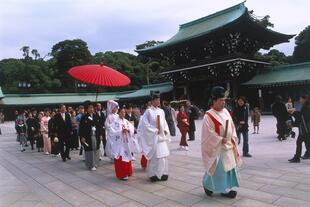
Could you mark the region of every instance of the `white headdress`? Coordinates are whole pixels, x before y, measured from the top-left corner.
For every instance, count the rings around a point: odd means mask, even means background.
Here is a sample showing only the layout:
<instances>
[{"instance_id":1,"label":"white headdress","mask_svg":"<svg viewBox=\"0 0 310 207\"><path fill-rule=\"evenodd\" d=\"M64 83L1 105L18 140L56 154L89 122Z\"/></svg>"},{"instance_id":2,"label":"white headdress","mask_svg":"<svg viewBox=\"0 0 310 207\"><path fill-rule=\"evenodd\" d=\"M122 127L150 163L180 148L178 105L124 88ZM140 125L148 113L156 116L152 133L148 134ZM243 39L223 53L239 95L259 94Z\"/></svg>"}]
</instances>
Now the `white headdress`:
<instances>
[{"instance_id":1,"label":"white headdress","mask_svg":"<svg viewBox=\"0 0 310 207\"><path fill-rule=\"evenodd\" d=\"M119 104L115 101L112 100L108 100L107 105L107 115L111 114L113 109L118 108L119 108Z\"/></svg>"}]
</instances>

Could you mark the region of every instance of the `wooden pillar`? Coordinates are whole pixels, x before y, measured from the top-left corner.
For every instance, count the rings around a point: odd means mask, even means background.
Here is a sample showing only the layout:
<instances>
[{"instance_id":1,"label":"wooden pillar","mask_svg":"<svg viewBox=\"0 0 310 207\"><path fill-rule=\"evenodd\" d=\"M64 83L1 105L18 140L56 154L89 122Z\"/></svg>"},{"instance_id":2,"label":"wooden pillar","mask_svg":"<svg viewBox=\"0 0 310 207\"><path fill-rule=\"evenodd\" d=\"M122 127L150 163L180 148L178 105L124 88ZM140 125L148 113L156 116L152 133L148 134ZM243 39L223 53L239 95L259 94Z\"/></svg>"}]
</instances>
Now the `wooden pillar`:
<instances>
[{"instance_id":1,"label":"wooden pillar","mask_svg":"<svg viewBox=\"0 0 310 207\"><path fill-rule=\"evenodd\" d=\"M260 110L263 111L264 111L264 103L262 93L262 89L258 89L259 104Z\"/></svg>"}]
</instances>

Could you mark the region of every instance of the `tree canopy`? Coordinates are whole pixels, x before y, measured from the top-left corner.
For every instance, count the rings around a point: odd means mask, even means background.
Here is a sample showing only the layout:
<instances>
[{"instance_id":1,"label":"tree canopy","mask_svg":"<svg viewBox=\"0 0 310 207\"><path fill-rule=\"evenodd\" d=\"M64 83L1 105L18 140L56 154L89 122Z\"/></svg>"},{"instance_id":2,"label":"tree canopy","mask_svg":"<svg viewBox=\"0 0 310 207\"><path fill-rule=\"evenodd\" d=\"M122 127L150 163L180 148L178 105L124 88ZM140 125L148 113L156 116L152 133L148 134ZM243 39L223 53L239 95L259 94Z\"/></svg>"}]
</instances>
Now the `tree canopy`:
<instances>
[{"instance_id":1,"label":"tree canopy","mask_svg":"<svg viewBox=\"0 0 310 207\"><path fill-rule=\"evenodd\" d=\"M292 59L291 56L287 56L282 52L276 49L273 49L268 52L269 53L263 54L259 52L258 51L255 55L255 58L262 61L267 62L274 66L284 64L288 64L292 63Z\"/></svg>"},{"instance_id":2,"label":"tree canopy","mask_svg":"<svg viewBox=\"0 0 310 207\"><path fill-rule=\"evenodd\" d=\"M141 57L131 54L123 52L114 52L110 51L97 53L92 56L89 50L86 42L80 39L76 39L74 40L67 40L57 43L52 47L49 60L44 60L37 49L24 46L20 49L23 55L24 59L4 59L0 61L0 83L4 93L36 93L47 92L51 93L58 92L95 92L96 88L93 86L88 85L87 88L76 88L76 81L67 74L67 71L74 66L88 64L98 64L102 63L117 70L126 75L131 79L131 83L129 87L119 88L115 89L111 88L105 89L101 89L106 91L121 90L131 90L140 88L143 85L148 83L155 83L160 82L159 72L162 67L161 63L156 61L152 61L148 63L143 61ZM27 89L22 89L18 87L19 83L25 83L23 82L31 83L31 88ZM160 42L158 41L148 41L151 42Z\"/></svg>"},{"instance_id":3,"label":"tree canopy","mask_svg":"<svg viewBox=\"0 0 310 207\"><path fill-rule=\"evenodd\" d=\"M310 61L310 25L309 25L296 37L295 42L296 45L294 49L293 56L295 62L303 62Z\"/></svg>"},{"instance_id":4,"label":"tree canopy","mask_svg":"<svg viewBox=\"0 0 310 207\"><path fill-rule=\"evenodd\" d=\"M58 79L62 80L62 86L66 88L73 89L74 87L74 81L67 73L67 71L71 68L75 66L81 65L88 64L91 62L92 57L87 45L87 43L80 39L75 39L73 40L68 40L62 41L58 43L53 46L51 51L51 55L54 59L54 65L52 65L52 66L56 72L55 74Z\"/></svg>"}]
</instances>

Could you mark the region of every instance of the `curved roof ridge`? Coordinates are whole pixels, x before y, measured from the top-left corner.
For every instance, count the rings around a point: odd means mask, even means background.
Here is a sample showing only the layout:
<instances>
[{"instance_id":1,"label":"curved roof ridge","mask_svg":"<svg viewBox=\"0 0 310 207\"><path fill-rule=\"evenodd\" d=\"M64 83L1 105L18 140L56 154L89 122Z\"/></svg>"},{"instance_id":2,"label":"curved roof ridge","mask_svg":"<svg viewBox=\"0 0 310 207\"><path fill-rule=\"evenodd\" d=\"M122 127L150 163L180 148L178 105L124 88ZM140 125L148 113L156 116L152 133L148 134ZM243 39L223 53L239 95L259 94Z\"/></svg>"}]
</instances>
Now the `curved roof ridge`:
<instances>
[{"instance_id":1,"label":"curved roof ridge","mask_svg":"<svg viewBox=\"0 0 310 207\"><path fill-rule=\"evenodd\" d=\"M180 29L190 26L192 26L193 25L204 21L215 17L232 11L233 10L238 8L240 9L244 9L243 13L244 12L246 11L246 8L244 4L247 1L244 1L238 4L225 9L214 13L189 22L185 23L180 25Z\"/></svg>"}]
</instances>

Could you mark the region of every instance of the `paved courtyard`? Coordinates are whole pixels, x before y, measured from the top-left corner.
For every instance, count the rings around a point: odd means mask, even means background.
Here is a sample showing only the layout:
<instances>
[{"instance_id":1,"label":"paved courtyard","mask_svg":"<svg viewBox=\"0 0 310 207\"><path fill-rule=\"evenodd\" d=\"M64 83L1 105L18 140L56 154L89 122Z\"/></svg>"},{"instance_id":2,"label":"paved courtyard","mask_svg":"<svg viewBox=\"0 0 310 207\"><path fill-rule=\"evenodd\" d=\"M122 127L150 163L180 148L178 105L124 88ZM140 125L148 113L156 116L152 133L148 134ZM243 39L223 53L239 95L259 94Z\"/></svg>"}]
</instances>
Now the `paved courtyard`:
<instances>
[{"instance_id":1,"label":"paved courtyard","mask_svg":"<svg viewBox=\"0 0 310 207\"><path fill-rule=\"evenodd\" d=\"M77 151L72 152L72 160L64 163L60 159L27 149L24 153L20 153L14 132L12 122L0 125L2 132L0 136L0 207L13 206L34 206L38 207L59 206L161 206L165 207L174 206L190 206L225 207L229 206L244 207L255 207L260 206L265 207L274 206L293 207L310 206L310 159L297 164L289 164L286 159L293 157L296 141L292 139L282 142L277 141L275 134L275 122L273 118L265 115L262 119L261 134L250 136L250 152L254 158L243 159L244 163L240 171L240 178L241 186L238 190L238 198L231 200L218 196L206 197L201 182L204 172L200 156L200 131L201 121L197 121L197 140L189 143L191 149L187 152L177 150L180 136L175 137L170 145L171 153L169 167L169 180L165 182L151 183L147 180L146 174L140 167L139 162L134 163L134 176L126 182L115 179L113 164L106 160L101 161L100 166L96 172L87 171Z\"/></svg>"}]
</instances>

